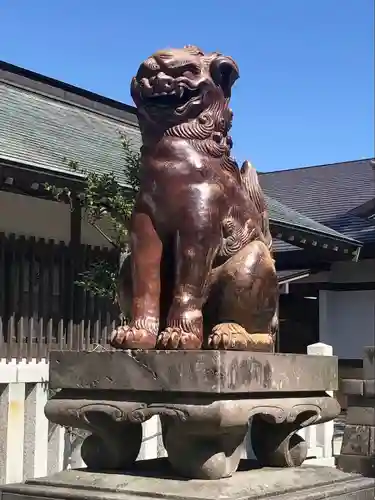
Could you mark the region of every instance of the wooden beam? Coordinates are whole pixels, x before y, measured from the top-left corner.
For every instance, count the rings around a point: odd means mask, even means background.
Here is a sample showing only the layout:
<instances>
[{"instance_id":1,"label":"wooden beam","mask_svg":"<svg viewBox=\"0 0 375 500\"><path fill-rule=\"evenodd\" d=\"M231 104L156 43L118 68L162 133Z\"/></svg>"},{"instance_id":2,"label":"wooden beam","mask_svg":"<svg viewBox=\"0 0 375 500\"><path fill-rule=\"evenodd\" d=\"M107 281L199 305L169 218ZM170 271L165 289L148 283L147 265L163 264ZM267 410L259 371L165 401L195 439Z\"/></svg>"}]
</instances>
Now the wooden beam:
<instances>
[{"instance_id":1,"label":"wooden beam","mask_svg":"<svg viewBox=\"0 0 375 500\"><path fill-rule=\"evenodd\" d=\"M72 247L76 248L80 246L81 242L81 229L82 213L82 209L80 204L79 199L73 196L72 208L70 214L70 242Z\"/></svg>"}]
</instances>

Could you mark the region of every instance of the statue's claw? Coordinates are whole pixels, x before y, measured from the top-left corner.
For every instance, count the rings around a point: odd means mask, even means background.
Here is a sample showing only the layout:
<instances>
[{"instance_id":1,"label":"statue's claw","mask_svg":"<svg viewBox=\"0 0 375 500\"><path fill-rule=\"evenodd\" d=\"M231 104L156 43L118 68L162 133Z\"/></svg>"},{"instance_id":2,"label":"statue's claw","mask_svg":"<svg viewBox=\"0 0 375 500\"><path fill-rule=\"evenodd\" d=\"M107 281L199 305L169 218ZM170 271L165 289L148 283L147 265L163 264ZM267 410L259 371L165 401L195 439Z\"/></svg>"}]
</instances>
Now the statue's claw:
<instances>
[{"instance_id":1,"label":"statue's claw","mask_svg":"<svg viewBox=\"0 0 375 500\"><path fill-rule=\"evenodd\" d=\"M202 344L201 340L195 333L189 332L184 331L181 327L174 326L172 327L168 327L158 335L156 347L160 349L172 349L193 350L200 349Z\"/></svg>"},{"instance_id":2,"label":"statue's claw","mask_svg":"<svg viewBox=\"0 0 375 500\"><path fill-rule=\"evenodd\" d=\"M146 329L138 328L134 326L124 325L125 326L120 326L112 332L110 342L111 346L117 349L151 349L155 348L156 340L156 335Z\"/></svg>"}]
</instances>

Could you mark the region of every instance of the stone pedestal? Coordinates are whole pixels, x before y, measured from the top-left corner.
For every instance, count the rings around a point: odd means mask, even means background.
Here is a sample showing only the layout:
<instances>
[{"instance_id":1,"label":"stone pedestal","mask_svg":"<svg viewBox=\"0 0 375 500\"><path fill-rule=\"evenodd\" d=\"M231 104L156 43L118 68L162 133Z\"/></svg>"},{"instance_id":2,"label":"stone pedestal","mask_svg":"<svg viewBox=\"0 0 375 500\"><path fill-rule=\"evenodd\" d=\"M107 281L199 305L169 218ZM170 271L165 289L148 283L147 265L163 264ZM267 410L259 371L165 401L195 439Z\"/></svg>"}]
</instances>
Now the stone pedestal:
<instances>
[{"instance_id":1,"label":"stone pedestal","mask_svg":"<svg viewBox=\"0 0 375 500\"><path fill-rule=\"evenodd\" d=\"M343 391L348 397L348 410L341 451L338 461L338 467L345 472L355 472L366 476L375 478L375 347L365 347L363 366L363 379L359 380L352 379L344 380L342 385Z\"/></svg>"},{"instance_id":2,"label":"stone pedestal","mask_svg":"<svg viewBox=\"0 0 375 500\"><path fill-rule=\"evenodd\" d=\"M23 484L3 486L0 500L27 500L58 499L92 500L102 498L121 500L166 498L173 499L248 499L311 500L324 498L366 500L373 499L374 489L365 478L328 468L303 466L307 450L306 442L295 432L304 427L331 420L339 414L340 407L328 391L336 390L338 373L337 358L323 356L220 351L146 351L108 352L53 352L50 362L50 387L57 393L47 403L45 413L51 422L86 430L91 433L82 444L82 454L88 469L65 471L47 478L30 480ZM160 416L167 459L136 461L142 439L142 423L155 415ZM250 417L252 421L251 438L257 462L239 461Z\"/></svg>"},{"instance_id":3,"label":"stone pedestal","mask_svg":"<svg viewBox=\"0 0 375 500\"><path fill-rule=\"evenodd\" d=\"M253 451L262 466L288 467L301 465L306 458L307 448L305 441L295 432L304 427L334 419L340 411L337 401L326 392L337 388L337 358L331 357L225 351L119 351L115 352L55 352L50 357L50 387L60 391L47 403L45 411L49 420L57 424L89 430L91 434L82 444L82 457L90 470L122 470L132 468L139 451L142 439L142 423L155 415L160 415L164 443L170 463L176 474L189 478L214 479L229 477L237 470L250 417L253 417L251 433Z\"/></svg>"},{"instance_id":4,"label":"stone pedestal","mask_svg":"<svg viewBox=\"0 0 375 500\"><path fill-rule=\"evenodd\" d=\"M108 473L90 472L81 470L67 471L45 478L29 480L25 484L5 486L0 494L0 500L115 500L157 500L162 498L172 500L305 500L373 500L375 496L375 485L373 480L357 475L344 473L333 468L305 466L287 469L273 468L254 469L254 464L241 462L239 471L229 478L213 481L193 479L188 481L175 478L165 458L151 461L138 462L132 473Z\"/></svg>"}]
</instances>

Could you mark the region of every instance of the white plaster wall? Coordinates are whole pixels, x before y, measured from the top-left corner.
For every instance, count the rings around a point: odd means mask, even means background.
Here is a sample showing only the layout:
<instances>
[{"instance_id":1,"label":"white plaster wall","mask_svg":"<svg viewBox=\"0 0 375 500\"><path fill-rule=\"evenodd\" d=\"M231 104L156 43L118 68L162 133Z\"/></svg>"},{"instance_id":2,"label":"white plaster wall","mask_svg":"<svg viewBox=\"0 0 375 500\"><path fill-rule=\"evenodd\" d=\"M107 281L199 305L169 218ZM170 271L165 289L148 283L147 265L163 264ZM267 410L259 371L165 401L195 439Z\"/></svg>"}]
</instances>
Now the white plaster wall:
<instances>
[{"instance_id":1,"label":"white plaster wall","mask_svg":"<svg viewBox=\"0 0 375 500\"><path fill-rule=\"evenodd\" d=\"M28 196L0 191L0 232L11 233L27 236L34 236L38 238L53 239L58 242L63 241L69 244L70 232L70 211L69 206L56 202L43 200Z\"/></svg>"},{"instance_id":2,"label":"white plaster wall","mask_svg":"<svg viewBox=\"0 0 375 500\"><path fill-rule=\"evenodd\" d=\"M362 359L364 346L374 344L375 332L375 290L357 291L343 291L345 292L321 290L319 293L319 312L320 334L320 341L333 346L333 351L339 358L346 359Z\"/></svg>"},{"instance_id":3,"label":"white plaster wall","mask_svg":"<svg viewBox=\"0 0 375 500\"><path fill-rule=\"evenodd\" d=\"M81 242L86 245L106 247L113 248L110 242L104 237L100 233L97 229L87 222L87 218L84 213L82 217L81 236ZM104 216L98 224L98 225L103 232L112 239L116 238L115 237L110 224L108 220Z\"/></svg>"},{"instance_id":4,"label":"white plaster wall","mask_svg":"<svg viewBox=\"0 0 375 500\"><path fill-rule=\"evenodd\" d=\"M37 238L53 239L57 242L64 241L67 245L70 240L70 206L66 204L57 202L44 200L29 196L0 191L0 231L7 234L12 233L28 237L33 236ZM104 237L83 218L81 240L83 244L95 246L111 246ZM110 233L108 224L105 220L101 224L102 229Z\"/></svg>"}]
</instances>

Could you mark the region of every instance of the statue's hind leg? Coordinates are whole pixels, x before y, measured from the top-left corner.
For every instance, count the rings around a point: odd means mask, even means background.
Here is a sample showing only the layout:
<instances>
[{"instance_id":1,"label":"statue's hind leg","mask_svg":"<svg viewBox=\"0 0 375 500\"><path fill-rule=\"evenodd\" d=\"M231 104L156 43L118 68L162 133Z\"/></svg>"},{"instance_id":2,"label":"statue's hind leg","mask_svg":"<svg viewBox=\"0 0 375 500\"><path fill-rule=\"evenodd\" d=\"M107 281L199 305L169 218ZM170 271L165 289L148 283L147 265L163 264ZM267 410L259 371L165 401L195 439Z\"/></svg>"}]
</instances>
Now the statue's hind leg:
<instances>
[{"instance_id":1,"label":"statue's hind leg","mask_svg":"<svg viewBox=\"0 0 375 500\"><path fill-rule=\"evenodd\" d=\"M277 313L278 293L277 277L272 257L267 247L262 242L256 241L249 244L220 267L214 271L210 294L206 306L209 317L211 313L211 331L208 337L208 347L212 349L223 349L273 351L273 338L272 331Z\"/></svg>"}]
</instances>

